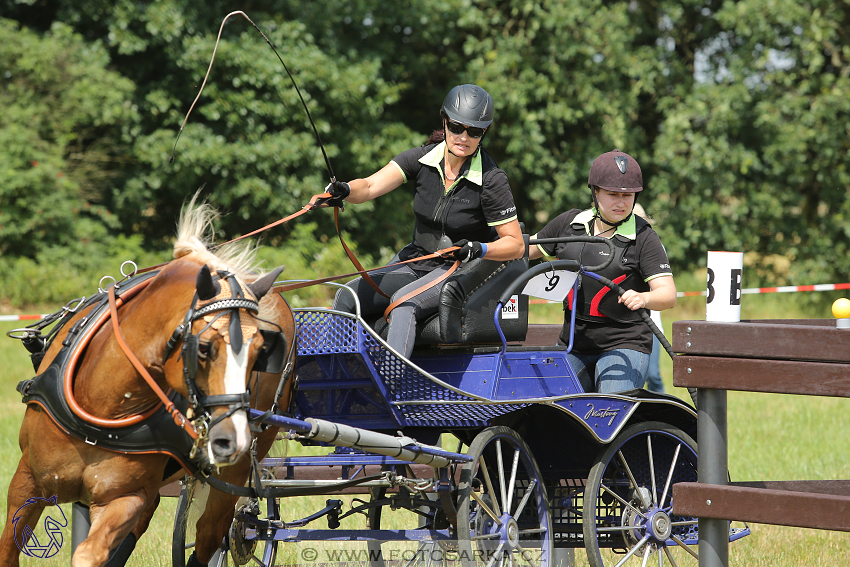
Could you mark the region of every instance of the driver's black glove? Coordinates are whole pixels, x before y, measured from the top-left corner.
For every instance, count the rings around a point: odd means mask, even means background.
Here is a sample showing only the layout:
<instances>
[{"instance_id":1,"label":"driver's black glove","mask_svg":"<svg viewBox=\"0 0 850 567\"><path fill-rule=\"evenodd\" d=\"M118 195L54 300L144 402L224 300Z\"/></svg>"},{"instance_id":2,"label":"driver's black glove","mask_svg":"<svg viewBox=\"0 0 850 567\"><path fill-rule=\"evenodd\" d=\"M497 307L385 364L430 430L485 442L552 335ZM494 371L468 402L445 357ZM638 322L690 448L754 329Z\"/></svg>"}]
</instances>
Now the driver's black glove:
<instances>
[{"instance_id":1,"label":"driver's black glove","mask_svg":"<svg viewBox=\"0 0 850 567\"><path fill-rule=\"evenodd\" d=\"M459 246L460 248L454 251L453 255L455 259L465 263L471 260L482 257L485 253L486 249L480 242L463 239L454 244L455 246Z\"/></svg>"},{"instance_id":2,"label":"driver's black glove","mask_svg":"<svg viewBox=\"0 0 850 567\"><path fill-rule=\"evenodd\" d=\"M349 183L336 180L326 185L325 192L330 194L332 198L327 201L328 206L344 207L344 200L350 195L351 189Z\"/></svg>"}]
</instances>

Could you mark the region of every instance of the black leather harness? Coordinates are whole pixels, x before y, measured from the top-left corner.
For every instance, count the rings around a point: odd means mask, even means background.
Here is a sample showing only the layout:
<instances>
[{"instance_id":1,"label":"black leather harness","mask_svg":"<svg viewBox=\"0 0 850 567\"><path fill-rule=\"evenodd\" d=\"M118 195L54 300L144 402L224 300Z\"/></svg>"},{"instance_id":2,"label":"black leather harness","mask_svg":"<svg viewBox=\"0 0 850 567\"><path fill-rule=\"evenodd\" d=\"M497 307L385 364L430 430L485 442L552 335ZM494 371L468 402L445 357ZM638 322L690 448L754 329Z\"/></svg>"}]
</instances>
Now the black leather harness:
<instances>
[{"instance_id":1,"label":"black leather harness","mask_svg":"<svg viewBox=\"0 0 850 567\"><path fill-rule=\"evenodd\" d=\"M36 404L45 410L54 422L67 434L104 449L121 453L160 453L169 455L179 462L181 466L194 475L202 467L200 460L204 456L192 460L188 457L194 441L175 423L162 405L150 417L134 425L114 428L106 428L85 422L72 411L67 399L64 384L64 378L71 355L79 348L85 348L84 340L89 335L88 331L103 315L108 309L108 304L104 296L87 316L72 328L67 335L62 348L45 371L31 379L20 382L16 388L23 396L22 401L27 404ZM121 294L157 274L145 273L132 279L122 285ZM169 397L175 405L185 412L188 406L187 400L173 391Z\"/></svg>"}]
</instances>

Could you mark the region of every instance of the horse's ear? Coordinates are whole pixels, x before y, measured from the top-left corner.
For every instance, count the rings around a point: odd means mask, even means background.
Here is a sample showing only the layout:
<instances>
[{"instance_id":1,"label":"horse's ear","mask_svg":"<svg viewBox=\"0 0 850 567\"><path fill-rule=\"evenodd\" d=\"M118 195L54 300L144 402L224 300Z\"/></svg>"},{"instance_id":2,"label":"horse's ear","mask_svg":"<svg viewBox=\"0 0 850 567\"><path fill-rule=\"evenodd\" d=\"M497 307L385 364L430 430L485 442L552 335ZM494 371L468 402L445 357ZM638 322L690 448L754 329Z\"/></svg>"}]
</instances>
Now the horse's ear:
<instances>
[{"instance_id":1,"label":"horse's ear","mask_svg":"<svg viewBox=\"0 0 850 567\"><path fill-rule=\"evenodd\" d=\"M196 282L196 287L199 300L207 300L211 299L219 294L221 290L221 287L219 283L213 281L211 273L207 265L204 265L199 271Z\"/></svg>"},{"instance_id":2,"label":"horse's ear","mask_svg":"<svg viewBox=\"0 0 850 567\"><path fill-rule=\"evenodd\" d=\"M257 280L248 285L248 287L257 299L262 298L267 293L285 267L281 266Z\"/></svg>"}]
</instances>

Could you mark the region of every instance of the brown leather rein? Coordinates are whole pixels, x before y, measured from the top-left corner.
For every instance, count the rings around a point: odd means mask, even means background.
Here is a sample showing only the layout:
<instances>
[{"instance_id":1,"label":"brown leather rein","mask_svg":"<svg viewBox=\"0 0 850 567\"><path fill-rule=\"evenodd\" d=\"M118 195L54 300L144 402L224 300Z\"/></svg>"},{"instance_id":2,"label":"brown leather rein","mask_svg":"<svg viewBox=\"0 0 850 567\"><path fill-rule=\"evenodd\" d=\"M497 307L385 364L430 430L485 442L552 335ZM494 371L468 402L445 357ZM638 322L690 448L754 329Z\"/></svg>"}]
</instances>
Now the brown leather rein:
<instances>
[{"instance_id":1,"label":"brown leather rein","mask_svg":"<svg viewBox=\"0 0 850 567\"><path fill-rule=\"evenodd\" d=\"M386 298L391 299L368 274L370 272L434 258L445 258L458 247L454 246L439 250L431 254L367 270L362 265L343 239L339 221L339 207L334 207L334 221L340 242L348 257L357 271L345 274L316 279L302 282L296 282L273 287L272 289L281 293L359 275L378 293ZM313 196L308 204L303 207L297 212L259 229L231 240L227 244L246 238L287 222L305 213L318 208L328 207L326 201L332 197L329 193L321 193ZM443 275L436 279L392 302L384 312L384 316L387 320L390 313L394 308L428 289L437 285L450 276L460 265L460 261L456 261Z\"/></svg>"},{"instance_id":2,"label":"brown leather rein","mask_svg":"<svg viewBox=\"0 0 850 567\"><path fill-rule=\"evenodd\" d=\"M110 286L108 293L110 316L115 337L122 350L129 360L152 390L156 394L175 423L180 427L193 439L197 440L199 436L198 431L185 415L178 409L152 377L145 367L132 351L126 343L119 325L115 291L115 286Z\"/></svg>"},{"instance_id":3,"label":"brown leather rein","mask_svg":"<svg viewBox=\"0 0 850 567\"><path fill-rule=\"evenodd\" d=\"M439 250L427 255L367 270L362 265L344 241L339 223L339 207L335 207L334 215L335 225L342 247L357 271L345 274L331 276L307 281L290 283L270 288L281 293L359 275L379 294L390 299L380 288L369 275L370 272L434 258L445 258L459 247L454 246ZM215 248L244 239L285 223L318 208L328 208L327 201L333 197L327 192L313 195L309 202L296 212L263 227L216 246ZM384 313L384 317L388 318L392 309L411 298L440 283L450 276L460 265L460 261L455 261L453 266L438 278L411 292L391 303ZM139 270L138 273L143 273L160 267L165 264L161 264Z\"/></svg>"}]
</instances>

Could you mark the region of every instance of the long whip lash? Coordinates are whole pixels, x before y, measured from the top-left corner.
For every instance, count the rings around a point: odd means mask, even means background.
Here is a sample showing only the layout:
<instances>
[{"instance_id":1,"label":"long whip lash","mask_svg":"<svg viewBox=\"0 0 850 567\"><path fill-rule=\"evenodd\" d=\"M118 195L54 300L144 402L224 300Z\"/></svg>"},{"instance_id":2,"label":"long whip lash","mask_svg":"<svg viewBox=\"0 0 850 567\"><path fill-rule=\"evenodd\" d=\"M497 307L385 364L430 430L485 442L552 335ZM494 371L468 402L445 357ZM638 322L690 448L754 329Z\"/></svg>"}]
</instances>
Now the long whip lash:
<instances>
[{"instance_id":1,"label":"long whip lash","mask_svg":"<svg viewBox=\"0 0 850 567\"><path fill-rule=\"evenodd\" d=\"M218 34L209 66L200 89L184 119L174 143L169 163L173 163L175 150L181 134L195 105L199 99L205 86L211 71L224 26L227 20L234 15L240 15L250 22L252 26L256 29L272 49L287 73L300 99L305 110L315 135L324 158L331 182L335 181L335 177L328 157L318 131L313 120L308 107L295 81L293 76L275 47L261 29L242 11L233 11L224 18L221 24Z\"/></svg>"}]
</instances>

